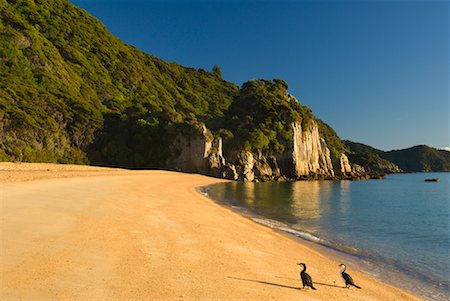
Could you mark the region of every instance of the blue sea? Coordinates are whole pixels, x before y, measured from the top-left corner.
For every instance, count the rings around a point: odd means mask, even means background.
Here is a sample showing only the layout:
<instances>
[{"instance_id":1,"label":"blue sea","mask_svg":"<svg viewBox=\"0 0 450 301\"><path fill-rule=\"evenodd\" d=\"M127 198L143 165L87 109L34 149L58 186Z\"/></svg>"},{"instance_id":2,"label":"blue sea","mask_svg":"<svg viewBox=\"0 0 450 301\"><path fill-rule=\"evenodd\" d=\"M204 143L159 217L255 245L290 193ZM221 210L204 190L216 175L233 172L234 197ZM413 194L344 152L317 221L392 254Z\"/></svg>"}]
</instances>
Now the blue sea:
<instances>
[{"instance_id":1,"label":"blue sea","mask_svg":"<svg viewBox=\"0 0 450 301\"><path fill-rule=\"evenodd\" d=\"M392 174L381 180L355 181L312 181L253 183L234 182L217 184L199 188L207 196L218 202L234 208L255 221L313 242L332 250L340 259L365 272L396 286L406 289L429 300L450 300L450 173L417 173L415 174ZM440 182L423 182L427 178L440 178Z\"/></svg>"}]
</instances>

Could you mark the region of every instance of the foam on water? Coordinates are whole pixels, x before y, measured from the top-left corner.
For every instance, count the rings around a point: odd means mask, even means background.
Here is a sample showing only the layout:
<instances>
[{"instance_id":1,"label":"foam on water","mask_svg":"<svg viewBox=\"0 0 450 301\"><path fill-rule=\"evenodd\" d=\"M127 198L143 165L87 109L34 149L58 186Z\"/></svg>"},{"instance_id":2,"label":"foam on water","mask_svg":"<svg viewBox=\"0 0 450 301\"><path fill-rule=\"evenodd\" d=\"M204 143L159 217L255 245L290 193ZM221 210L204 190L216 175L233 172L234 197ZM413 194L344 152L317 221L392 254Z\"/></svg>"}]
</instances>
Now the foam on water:
<instances>
[{"instance_id":1,"label":"foam on water","mask_svg":"<svg viewBox=\"0 0 450 301\"><path fill-rule=\"evenodd\" d=\"M298 231L288 227L287 225L282 223L278 221L268 219L258 218L254 218L256 217L252 218L251 219L256 222L281 231L285 232L312 242L324 242L320 238L305 232Z\"/></svg>"}]
</instances>

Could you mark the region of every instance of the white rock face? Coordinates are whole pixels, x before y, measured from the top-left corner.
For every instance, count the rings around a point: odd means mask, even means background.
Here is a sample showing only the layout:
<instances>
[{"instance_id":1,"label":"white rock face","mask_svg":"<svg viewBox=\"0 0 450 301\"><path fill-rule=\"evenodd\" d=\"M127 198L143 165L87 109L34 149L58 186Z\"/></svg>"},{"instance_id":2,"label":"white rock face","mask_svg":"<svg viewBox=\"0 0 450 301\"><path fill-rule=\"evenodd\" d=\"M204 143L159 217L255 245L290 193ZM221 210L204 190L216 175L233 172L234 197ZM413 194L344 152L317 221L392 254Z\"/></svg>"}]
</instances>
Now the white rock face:
<instances>
[{"instance_id":1,"label":"white rock face","mask_svg":"<svg viewBox=\"0 0 450 301\"><path fill-rule=\"evenodd\" d=\"M329 150L324 139L320 137L317 125L314 121L307 129L303 131L300 123L294 122L292 125L294 133L293 150L292 156L297 177L313 175L314 174L328 176L334 176L334 172Z\"/></svg>"},{"instance_id":2,"label":"white rock face","mask_svg":"<svg viewBox=\"0 0 450 301\"><path fill-rule=\"evenodd\" d=\"M339 160L340 164L340 170L343 175L347 175L352 173L352 168L349 161L347 156L346 155L342 153L340 156Z\"/></svg>"},{"instance_id":3,"label":"white rock face","mask_svg":"<svg viewBox=\"0 0 450 301\"><path fill-rule=\"evenodd\" d=\"M187 137L181 134L177 136L171 148L172 156L167 163L169 167L178 170L196 172L234 180L247 181L262 181L282 179L288 179L335 177L335 171L338 176L352 176L354 171L346 155L341 154L334 170L330 152L324 139L320 137L318 126L313 120L304 130L300 122L292 122L293 134L292 143L284 153L275 155L265 154L261 151L256 154L242 150L232 155L226 160L223 155L222 138L214 138L204 124L199 132Z\"/></svg>"},{"instance_id":4,"label":"white rock face","mask_svg":"<svg viewBox=\"0 0 450 301\"><path fill-rule=\"evenodd\" d=\"M170 160L167 164L178 170L200 172L205 172L208 168L207 163L207 159L211 153L213 144L212 138L211 134L204 124L202 124L202 133L188 138L182 135L178 135L174 142L174 149L176 149L180 152L178 156Z\"/></svg>"},{"instance_id":5,"label":"white rock face","mask_svg":"<svg viewBox=\"0 0 450 301\"><path fill-rule=\"evenodd\" d=\"M239 153L239 157L240 167L241 171L239 176L239 180L245 181L249 181L249 182L253 181L255 177L253 168L255 163L255 160L252 153L247 151L243 151Z\"/></svg>"},{"instance_id":6,"label":"white rock face","mask_svg":"<svg viewBox=\"0 0 450 301\"><path fill-rule=\"evenodd\" d=\"M226 162L222 152L222 138L217 138L212 141L212 142L211 146L204 155L205 157L203 158L208 158L209 163L208 165L210 169L219 169L226 165Z\"/></svg>"}]
</instances>

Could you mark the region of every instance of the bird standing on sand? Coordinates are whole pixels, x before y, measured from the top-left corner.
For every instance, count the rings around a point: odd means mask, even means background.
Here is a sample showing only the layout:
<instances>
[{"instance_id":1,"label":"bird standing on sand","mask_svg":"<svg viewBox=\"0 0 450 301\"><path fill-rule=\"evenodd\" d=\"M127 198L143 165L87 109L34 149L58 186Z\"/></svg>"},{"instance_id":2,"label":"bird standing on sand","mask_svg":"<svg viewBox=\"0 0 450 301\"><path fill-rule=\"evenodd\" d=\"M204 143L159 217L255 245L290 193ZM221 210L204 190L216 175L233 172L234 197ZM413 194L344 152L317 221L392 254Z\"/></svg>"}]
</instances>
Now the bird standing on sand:
<instances>
[{"instance_id":1,"label":"bird standing on sand","mask_svg":"<svg viewBox=\"0 0 450 301\"><path fill-rule=\"evenodd\" d=\"M347 267L343 264L338 265L341 267L341 274L343 279L344 279L346 287L349 288L351 286L353 286L359 289L362 288L355 284L352 278L349 274L345 273L346 268Z\"/></svg>"},{"instance_id":2,"label":"bird standing on sand","mask_svg":"<svg viewBox=\"0 0 450 301\"><path fill-rule=\"evenodd\" d=\"M306 265L303 263L297 263L304 268L300 271L300 277L302 281L303 287L304 290L305 286L308 286L314 290L316 290L316 288L314 288L311 276L310 275L306 273Z\"/></svg>"}]
</instances>

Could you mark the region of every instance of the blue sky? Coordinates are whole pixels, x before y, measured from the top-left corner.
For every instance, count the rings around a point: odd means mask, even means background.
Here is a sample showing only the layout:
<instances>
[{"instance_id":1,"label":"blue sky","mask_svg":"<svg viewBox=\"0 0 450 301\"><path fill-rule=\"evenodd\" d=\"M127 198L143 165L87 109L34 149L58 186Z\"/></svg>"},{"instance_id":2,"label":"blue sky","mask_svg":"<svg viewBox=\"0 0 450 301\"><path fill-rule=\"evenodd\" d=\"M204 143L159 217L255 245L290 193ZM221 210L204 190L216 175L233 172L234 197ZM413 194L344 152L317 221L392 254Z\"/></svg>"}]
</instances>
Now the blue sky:
<instances>
[{"instance_id":1,"label":"blue sky","mask_svg":"<svg viewBox=\"0 0 450 301\"><path fill-rule=\"evenodd\" d=\"M221 67L224 78L239 85L249 79L268 78L281 78L289 82L289 90L305 105L309 106L317 116L333 127L342 138L360 142L385 150L404 148L419 144L425 144L440 148L450 145L449 46L449 1L272 1L226 1L222 0L200 1L176 0L154 1L120 0L72 0L71 2L83 8L103 22L110 31L124 41L161 58L188 66L210 70L215 63Z\"/></svg>"}]
</instances>

